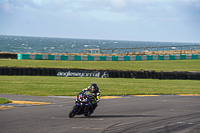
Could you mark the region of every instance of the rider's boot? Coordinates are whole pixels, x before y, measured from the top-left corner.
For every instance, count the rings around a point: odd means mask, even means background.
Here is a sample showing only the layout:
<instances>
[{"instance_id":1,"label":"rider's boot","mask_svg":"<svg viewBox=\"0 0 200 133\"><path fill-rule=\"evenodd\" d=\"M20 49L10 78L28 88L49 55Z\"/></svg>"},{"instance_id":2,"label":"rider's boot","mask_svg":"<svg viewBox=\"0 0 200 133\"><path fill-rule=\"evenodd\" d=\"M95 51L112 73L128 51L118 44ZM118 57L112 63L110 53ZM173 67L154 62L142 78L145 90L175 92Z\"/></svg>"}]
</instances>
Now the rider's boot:
<instances>
[{"instance_id":1,"label":"rider's boot","mask_svg":"<svg viewBox=\"0 0 200 133\"><path fill-rule=\"evenodd\" d=\"M94 103L91 110L91 112L92 114L98 105L97 104L97 103Z\"/></svg>"}]
</instances>

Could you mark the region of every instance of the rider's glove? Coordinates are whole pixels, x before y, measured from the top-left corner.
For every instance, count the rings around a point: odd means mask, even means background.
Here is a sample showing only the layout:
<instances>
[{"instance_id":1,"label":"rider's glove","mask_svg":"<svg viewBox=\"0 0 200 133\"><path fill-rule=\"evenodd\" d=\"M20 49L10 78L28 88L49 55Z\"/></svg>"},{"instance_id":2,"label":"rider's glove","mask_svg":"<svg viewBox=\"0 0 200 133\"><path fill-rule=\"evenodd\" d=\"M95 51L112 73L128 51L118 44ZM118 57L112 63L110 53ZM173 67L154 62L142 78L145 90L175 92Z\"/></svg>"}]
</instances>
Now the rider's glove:
<instances>
[{"instance_id":1,"label":"rider's glove","mask_svg":"<svg viewBox=\"0 0 200 133\"><path fill-rule=\"evenodd\" d=\"M80 92L83 93L87 90L84 89Z\"/></svg>"}]
</instances>

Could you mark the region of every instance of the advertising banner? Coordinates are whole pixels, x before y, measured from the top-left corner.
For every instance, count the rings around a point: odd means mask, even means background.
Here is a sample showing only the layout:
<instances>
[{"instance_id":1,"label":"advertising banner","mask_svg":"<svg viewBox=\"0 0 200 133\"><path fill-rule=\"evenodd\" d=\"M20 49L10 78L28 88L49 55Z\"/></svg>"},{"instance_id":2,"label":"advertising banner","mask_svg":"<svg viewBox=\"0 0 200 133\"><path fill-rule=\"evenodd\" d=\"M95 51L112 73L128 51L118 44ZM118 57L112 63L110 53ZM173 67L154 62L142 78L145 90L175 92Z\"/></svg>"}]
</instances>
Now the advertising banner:
<instances>
[{"instance_id":1,"label":"advertising banner","mask_svg":"<svg viewBox=\"0 0 200 133\"><path fill-rule=\"evenodd\" d=\"M61 69L63 70L58 70L57 72L57 76L70 77L89 77L104 78L109 78L109 73L106 71L90 70L69 70Z\"/></svg>"}]
</instances>

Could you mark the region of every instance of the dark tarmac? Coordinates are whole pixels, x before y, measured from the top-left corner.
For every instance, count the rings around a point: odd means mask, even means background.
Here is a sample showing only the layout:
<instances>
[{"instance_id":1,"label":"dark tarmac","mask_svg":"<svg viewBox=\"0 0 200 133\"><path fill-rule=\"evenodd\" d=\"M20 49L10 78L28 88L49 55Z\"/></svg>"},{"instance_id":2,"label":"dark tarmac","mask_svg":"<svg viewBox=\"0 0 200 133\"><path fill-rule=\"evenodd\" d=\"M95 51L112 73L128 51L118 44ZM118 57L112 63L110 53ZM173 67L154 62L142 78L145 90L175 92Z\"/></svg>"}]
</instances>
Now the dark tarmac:
<instances>
[{"instance_id":1,"label":"dark tarmac","mask_svg":"<svg viewBox=\"0 0 200 133\"><path fill-rule=\"evenodd\" d=\"M52 104L42 105L22 105L18 108L5 110L0 110L0 133L68 133L66 132L75 133L94 133L92 132L99 133L148 133L200 133L200 96L175 96L171 95L167 96L149 96L145 97L133 96L125 96L121 98L107 99L102 99L99 103L99 105L95 111L90 117L86 117L82 115L69 118L68 115L69 111L75 102L75 97L50 97L28 96L5 94L0 94L0 97L13 100L22 101L50 102ZM16 105L10 104L9 106L18 106Z\"/></svg>"}]
</instances>

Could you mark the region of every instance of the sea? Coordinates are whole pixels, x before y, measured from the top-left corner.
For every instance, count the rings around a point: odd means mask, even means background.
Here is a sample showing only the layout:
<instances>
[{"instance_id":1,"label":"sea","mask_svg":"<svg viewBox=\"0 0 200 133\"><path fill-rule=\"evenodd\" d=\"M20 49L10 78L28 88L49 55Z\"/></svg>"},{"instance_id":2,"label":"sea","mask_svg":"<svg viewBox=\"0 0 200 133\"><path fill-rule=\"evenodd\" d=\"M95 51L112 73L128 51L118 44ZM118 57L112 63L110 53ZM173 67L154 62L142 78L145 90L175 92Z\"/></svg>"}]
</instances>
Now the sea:
<instances>
[{"instance_id":1,"label":"sea","mask_svg":"<svg viewBox=\"0 0 200 133\"><path fill-rule=\"evenodd\" d=\"M62 38L44 37L40 37L20 36L0 35L0 51L2 52L23 53L84 53L84 49L101 49L101 53L103 53L107 52L108 54L113 52L115 53L119 53L118 49L120 48L120 53L121 53L125 52L125 48L126 48L126 52L131 52L130 49L128 48L135 48L131 50L134 52L138 52L138 46L140 50L146 51L144 52L150 51L150 49L146 49L149 47L156 47L152 49L151 48L152 51L156 49L157 46L161 50L163 50L162 46L171 46L169 47L165 47L165 50L169 49L173 50L177 46L191 45L195 45L195 48L199 49L200 45L200 43L192 43L170 42L164 42L142 41L134 41L114 40L110 40L90 39L86 39L66 38ZM190 46L189 49L193 49L194 47ZM145 47L147 48L145 49L143 48ZM115 49L114 51L111 49ZM182 49L186 49L186 46L185 48Z\"/></svg>"}]
</instances>

